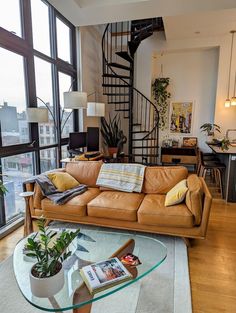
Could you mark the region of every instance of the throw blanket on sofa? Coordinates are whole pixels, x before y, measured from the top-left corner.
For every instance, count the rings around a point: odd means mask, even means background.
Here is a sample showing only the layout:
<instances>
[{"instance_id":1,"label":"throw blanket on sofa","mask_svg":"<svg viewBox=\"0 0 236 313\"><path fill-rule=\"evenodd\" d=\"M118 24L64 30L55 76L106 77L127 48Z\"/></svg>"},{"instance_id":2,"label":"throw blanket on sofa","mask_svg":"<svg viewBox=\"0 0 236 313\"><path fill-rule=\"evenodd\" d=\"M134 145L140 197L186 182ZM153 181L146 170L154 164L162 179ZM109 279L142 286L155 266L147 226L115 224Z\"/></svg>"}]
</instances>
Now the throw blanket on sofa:
<instances>
[{"instance_id":1,"label":"throw blanket on sofa","mask_svg":"<svg viewBox=\"0 0 236 313\"><path fill-rule=\"evenodd\" d=\"M145 166L137 164L124 164L110 163L108 164L103 164L100 170L99 175L97 181L97 185L114 189L127 192L141 192L144 176Z\"/></svg>"},{"instance_id":2,"label":"throw blanket on sofa","mask_svg":"<svg viewBox=\"0 0 236 313\"><path fill-rule=\"evenodd\" d=\"M24 184L29 183L37 183L42 191L43 195L52 201L56 204L61 205L67 202L74 197L83 193L88 189L86 185L82 185L82 184L71 189L69 189L63 192L59 192L55 187L46 174L42 174L41 175L35 176L25 181Z\"/></svg>"}]
</instances>

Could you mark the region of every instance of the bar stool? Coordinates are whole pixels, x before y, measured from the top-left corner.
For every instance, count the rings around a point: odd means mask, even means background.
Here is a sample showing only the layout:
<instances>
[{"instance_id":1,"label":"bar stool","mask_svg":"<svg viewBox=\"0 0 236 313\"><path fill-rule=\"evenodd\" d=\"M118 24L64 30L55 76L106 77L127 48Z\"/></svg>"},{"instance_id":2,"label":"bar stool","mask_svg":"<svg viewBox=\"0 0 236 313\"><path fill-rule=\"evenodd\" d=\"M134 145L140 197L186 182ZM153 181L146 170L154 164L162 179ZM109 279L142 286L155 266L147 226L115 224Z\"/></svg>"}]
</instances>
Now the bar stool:
<instances>
[{"instance_id":1,"label":"bar stool","mask_svg":"<svg viewBox=\"0 0 236 313\"><path fill-rule=\"evenodd\" d=\"M217 186L219 186L221 194L222 199L223 197L223 182L222 177L226 167L223 163L219 162L217 158L215 159L209 160L205 160L204 162L204 156L203 152L199 150L199 163L198 170L197 174L205 179L208 171L210 172L215 181Z\"/></svg>"}]
</instances>

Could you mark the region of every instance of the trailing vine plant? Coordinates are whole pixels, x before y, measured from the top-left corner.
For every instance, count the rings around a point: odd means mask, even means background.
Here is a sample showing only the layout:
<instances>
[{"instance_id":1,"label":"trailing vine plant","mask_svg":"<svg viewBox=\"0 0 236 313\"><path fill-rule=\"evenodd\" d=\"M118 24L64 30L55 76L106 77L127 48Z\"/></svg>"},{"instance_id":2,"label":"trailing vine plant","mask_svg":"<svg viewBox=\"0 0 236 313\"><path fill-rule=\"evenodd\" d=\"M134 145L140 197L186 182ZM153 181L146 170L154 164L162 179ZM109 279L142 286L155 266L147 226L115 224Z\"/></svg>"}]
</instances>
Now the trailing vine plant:
<instances>
[{"instance_id":1,"label":"trailing vine plant","mask_svg":"<svg viewBox=\"0 0 236 313\"><path fill-rule=\"evenodd\" d=\"M167 127L168 115L168 101L171 96L171 93L167 91L168 85L169 87L170 78L166 77L160 77L155 79L155 80L152 84L152 91L153 97L157 105L157 108L159 112L159 128L163 131Z\"/></svg>"}]
</instances>

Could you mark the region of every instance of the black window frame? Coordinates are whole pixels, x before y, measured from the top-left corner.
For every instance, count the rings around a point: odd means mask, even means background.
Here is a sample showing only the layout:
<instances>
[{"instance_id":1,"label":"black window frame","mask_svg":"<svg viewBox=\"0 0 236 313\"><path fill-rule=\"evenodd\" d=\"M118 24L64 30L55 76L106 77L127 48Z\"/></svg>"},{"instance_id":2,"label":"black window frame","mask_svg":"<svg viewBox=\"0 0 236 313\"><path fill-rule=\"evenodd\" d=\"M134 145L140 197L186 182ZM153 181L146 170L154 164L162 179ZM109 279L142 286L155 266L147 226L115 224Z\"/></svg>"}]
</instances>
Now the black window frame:
<instances>
[{"instance_id":1,"label":"black window frame","mask_svg":"<svg viewBox=\"0 0 236 313\"><path fill-rule=\"evenodd\" d=\"M8 146L2 146L1 127L0 128L0 175L1 173L1 158L26 153L33 152L35 174L41 173L40 164L40 151L51 148L57 148L57 166L60 167L61 151L61 146L68 144L69 138L61 138L60 119L59 84L58 79L59 71L71 76L73 83L73 90L77 90L77 85L76 32L75 26L70 22L49 3L45 0L40 0L48 6L49 10L50 42L51 50L51 56L46 55L34 49L33 44L33 35L31 9L31 0L19 0L20 6L22 38L1 27L0 28L0 47L24 57L24 62L26 89L26 107L37 107L36 89L34 59L35 55L43 60L48 61L52 66L53 95L58 138L55 144L40 146L39 137L39 129L37 123L29 123L29 133L30 141L27 143ZM71 64L58 58L57 47L56 18L58 18L67 25L71 29L70 44L71 52L72 56L71 60ZM0 227L6 223L5 217L4 200L0 197ZM78 131L79 125L78 110L73 110L74 131ZM30 143L35 142L33 146Z\"/></svg>"}]
</instances>

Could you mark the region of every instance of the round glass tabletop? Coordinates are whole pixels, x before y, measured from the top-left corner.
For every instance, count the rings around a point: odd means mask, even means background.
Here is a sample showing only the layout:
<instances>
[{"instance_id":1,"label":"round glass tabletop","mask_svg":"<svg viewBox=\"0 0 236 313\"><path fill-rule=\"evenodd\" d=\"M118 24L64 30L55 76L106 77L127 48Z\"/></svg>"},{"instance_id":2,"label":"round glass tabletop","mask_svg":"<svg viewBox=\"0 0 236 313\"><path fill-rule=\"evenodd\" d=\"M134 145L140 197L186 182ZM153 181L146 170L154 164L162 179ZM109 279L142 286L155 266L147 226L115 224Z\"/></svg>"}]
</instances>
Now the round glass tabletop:
<instances>
[{"instance_id":1,"label":"round glass tabletop","mask_svg":"<svg viewBox=\"0 0 236 313\"><path fill-rule=\"evenodd\" d=\"M34 306L42 310L50 312L58 312L72 310L79 312L79 308L110 295L134 283L151 272L161 264L165 259L167 255L167 250L164 244L149 235L139 235L128 233L111 232L94 229L82 229L77 238L72 243L70 247L73 253L63 264L65 280L63 288L57 294L50 298L38 298L32 294L30 286L30 271L35 261L29 259L24 255L23 250L27 240L26 238L22 239L17 245L14 252L13 263L15 276L19 287L26 300ZM131 270L133 279L104 290L94 295L90 294L80 275L79 270L84 266L116 256L119 258L130 252L137 256L140 260L141 264ZM90 312L89 308L86 312Z\"/></svg>"}]
</instances>

